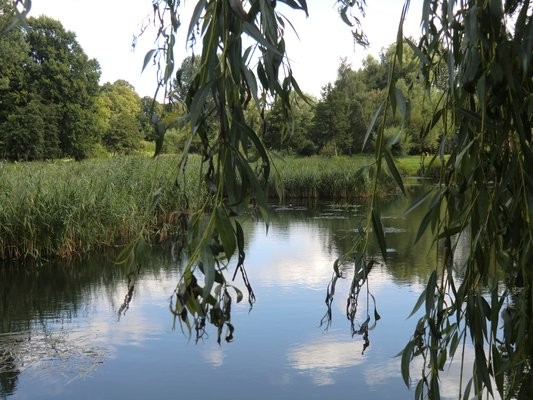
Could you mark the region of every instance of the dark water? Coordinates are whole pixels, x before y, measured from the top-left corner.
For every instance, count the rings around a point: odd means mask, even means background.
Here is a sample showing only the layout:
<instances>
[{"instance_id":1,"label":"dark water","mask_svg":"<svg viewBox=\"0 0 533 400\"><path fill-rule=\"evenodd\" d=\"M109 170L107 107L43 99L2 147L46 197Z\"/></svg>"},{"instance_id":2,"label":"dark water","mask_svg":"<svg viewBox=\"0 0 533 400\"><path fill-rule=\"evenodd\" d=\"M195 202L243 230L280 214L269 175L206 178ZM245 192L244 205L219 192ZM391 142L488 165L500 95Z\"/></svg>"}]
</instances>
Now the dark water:
<instances>
[{"instance_id":1,"label":"dark water","mask_svg":"<svg viewBox=\"0 0 533 400\"><path fill-rule=\"evenodd\" d=\"M350 279L338 282L332 324L327 331L318 325L326 310L324 300L334 261L350 244L362 216L361 208L324 205L317 208L286 207L274 211L267 236L264 224L250 221L244 224L248 240L246 267L258 301L251 311L245 302L233 306L232 322L236 329L234 342L217 345L215 331L196 344L174 326L169 309L169 300L179 276L179 267L164 255L153 254L142 267L130 307L120 319L117 314L127 292L128 268L97 259L75 265L51 265L0 268L0 398L23 399L335 399L346 398L375 399L412 399L414 394L406 388L400 376L400 360L396 356L410 336L416 320L407 318L421 291L437 253L428 236L414 247L417 212L405 219L398 216L406 209L406 200L396 199L383 204L384 224L391 257L387 264L380 264L371 271L368 288L375 297L381 318L369 335L370 345L363 354L362 336L351 337L349 324L344 316L345 298ZM441 383L443 397L457 397L459 377L457 368L452 367ZM366 298L364 294L360 299L361 323L366 317Z\"/></svg>"}]
</instances>

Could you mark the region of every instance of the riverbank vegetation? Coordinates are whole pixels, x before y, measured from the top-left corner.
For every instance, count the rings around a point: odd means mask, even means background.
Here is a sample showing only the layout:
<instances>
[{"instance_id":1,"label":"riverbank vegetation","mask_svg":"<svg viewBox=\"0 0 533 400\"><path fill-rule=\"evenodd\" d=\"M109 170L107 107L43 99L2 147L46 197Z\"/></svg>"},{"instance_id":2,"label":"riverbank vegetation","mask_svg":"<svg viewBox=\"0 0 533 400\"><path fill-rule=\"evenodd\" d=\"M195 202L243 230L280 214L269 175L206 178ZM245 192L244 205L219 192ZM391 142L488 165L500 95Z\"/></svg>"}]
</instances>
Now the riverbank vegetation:
<instances>
[{"instance_id":1,"label":"riverbank vegetation","mask_svg":"<svg viewBox=\"0 0 533 400\"><path fill-rule=\"evenodd\" d=\"M177 210L186 210L187 202L198 203L202 193L197 180L188 181L188 177L197 177L199 163L190 162L190 171L185 182L180 182L179 189L176 185L177 158L167 158L123 157L103 160L88 160L80 163L67 161L0 164L0 259L11 260L26 258L39 259L49 257L69 258L107 248L123 245L142 232L154 240L165 239Z\"/></svg>"},{"instance_id":2,"label":"riverbank vegetation","mask_svg":"<svg viewBox=\"0 0 533 400\"><path fill-rule=\"evenodd\" d=\"M142 232L147 240L159 242L170 236L177 223L179 214L198 207L207 194L199 182L201 161L199 157L190 155L184 180L175 185L180 157L170 155L153 158L134 156L87 160L80 162L68 161L13 163L0 163L0 260L55 257L70 258L107 248L121 247ZM317 156L304 158L294 157L279 158L274 162L280 178L273 180L270 192L271 200L278 201L278 194L287 199L319 198L345 201L364 198L367 194L372 158L367 156L326 158ZM412 156L401 159L409 167L401 170L406 175L417 175L420 157ZM390 181L382 187L383 192L391 191L394 184Z\"/></svg>"}]
</instances>

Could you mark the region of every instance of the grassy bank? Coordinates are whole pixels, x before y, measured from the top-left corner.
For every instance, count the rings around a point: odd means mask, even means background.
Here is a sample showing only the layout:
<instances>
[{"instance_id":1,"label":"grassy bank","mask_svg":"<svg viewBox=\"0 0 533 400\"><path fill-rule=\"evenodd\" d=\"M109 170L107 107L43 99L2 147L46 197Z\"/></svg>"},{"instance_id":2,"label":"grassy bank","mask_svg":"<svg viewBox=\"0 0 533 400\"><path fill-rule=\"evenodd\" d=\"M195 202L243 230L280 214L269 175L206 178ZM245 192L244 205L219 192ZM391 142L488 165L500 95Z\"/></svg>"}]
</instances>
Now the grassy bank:
<instances>
[{"instance_id":1,"label":"grassy bank","mask_svg":"<svg viewBox=\"0 0 533 400\"><path fill-rule=\"evenodd\" d=\"M275 162L282 184L276 184L275 178L270 192L276 193L276 188L283 188L284 198L308 198L341 199L347 200L366 197L371 189L369 185L375 170L373 156L334 157L330 158L317 157L297 158L293 157L277 160ZM422 167L422 159L418 156L409 156L397 159L397 167L401 175L406 176L418 176ZM384 162L383 169L384 173L380 180L379 191L383 194L393 193L398 189L392 178L387 174L388 170ZM429 163L427 158L424 162L426 169Z\"/></svg>"},{"instance_id":2,"label":"grassy bank","mask_svg":"<svg viewBox=\"0 0 533 400\"><path fill-rule=\"evenodd\" d=\"M28 257L35 258L55 256L66 258L125 243L144 229L153 234L164 226L172 211L185 206L185 194L193 203L198 197L198 184L191 180L178 191L174 184L176 175L177 157L165 157L154 160L143 156L79 162L61 161L45 163L0 164L0 259L8 260ZM163 188L156 208L152 211L153 195L159 188ZM194 170L200 163L191 163L190 177L198 177Z\"/></svg>"},{"instance_id":3,"label":"grassy bank","mask_svg":"<svg viewBox=\"0 0 533 400\"><path fill-rule=\"evenodd\" d=\"M200 161L198 157L191 157L185 182L178 187L174 184L177 174L178 156L167 156L154 159L137 156L79 162L68 161L20 163L16 164L0 163L0 260L11 260L27 258L56 257L67 258L125 244L142 231L153 240L163 239L175 216L174 212L186 208L186 199L193 208L203 195L198 185ZM285 198L320 198L348 200L367 196L372 168L364 168L372 163L371 157L299 158L290 158L275 160L279 180L273 179L271 194L276 195L275 187L282 188ZM403 175L415 175L421 165L419 156L399 160L399 169ZM392 178L384 179L380 190L386 193L393 190ZM154 195L160 187L157 207L152 207Z\"/></svg>"}]
</instances>

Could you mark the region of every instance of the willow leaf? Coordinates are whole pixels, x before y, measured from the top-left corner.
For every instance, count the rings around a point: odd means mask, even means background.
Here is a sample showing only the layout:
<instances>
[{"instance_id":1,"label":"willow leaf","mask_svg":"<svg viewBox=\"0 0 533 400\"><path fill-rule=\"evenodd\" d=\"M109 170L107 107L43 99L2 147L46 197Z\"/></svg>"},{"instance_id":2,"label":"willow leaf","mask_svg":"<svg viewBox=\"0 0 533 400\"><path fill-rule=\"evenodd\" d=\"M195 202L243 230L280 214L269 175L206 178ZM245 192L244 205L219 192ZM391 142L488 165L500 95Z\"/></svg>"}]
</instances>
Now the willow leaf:
<instances>
[{"instance_id":1,"label":"willow leaf","mask_svg":"<svg viewBox=\"0 0 533 400\"><path fill-rule=\"evenodd\" d=\"M414 343L412 341L408 341L410 342L406 345L401 354L401 372L403 380L405 384L409 389L410 386L410 371L409 369L413 351L414 347Z\"/></svg>"},{"instance_id":2,"label":"willow leaf","mask_svg":"<svg viewBox=\"0 0 533 400\"><path fill-rule=\"evenodd\" d=\"M194 27L197 25L201 15L207 3L207 0L199 0L196 5L190 20L189 26L187 34L187 38L188 40L192 38L193 36Z\"/></svg>"},{"instance_id":3,"label":"willow leaf","mask_svg":"<svg viewBox=\"0 0 533 400\"><path fill-rule=\"evenodd\" d=\"M387 254L385 237L380 217L377 213L375 209L373 209L372 212L372 223L375 235L380 247L381 253L383 257L383 258L386 262L387 256Z\"/></svg>"},{"instance_id":4,"label":"willow leaf","mask_svg":"<svg viewBox=\"0 0 533 400\"><path fill-rule=\"evenodd\" d=\"M385 149L384 156L389 170L393 178L398 186L401 190L404 195L406 194L405 189L402 178L396 166L389 149Z\"/></svg>"},{"instance_id":5,"label":"willow leaf","mask_svg":"<svg viewBox=\"0 0 533 400\"><path fill-rule=\"evenodd\" d=\"M235 233L231 222L227 215L226 210L222 207L217 207L215 214L215 225L221 240L224 249L225 255L229 260L234 253L236 248L236 242Z\"/></svg>"},{"instance_id":6,"label":"willow leaf","mask_svg":"<svg viewBox=\"0 0 533 400\"><path fill-rule=\"evenodd\" d=\"M370 135L374 129L377 119L381 113L383 107L383 103L381 103L376 111L373 115L364 138L362 147L361 151L364 151L365 146L370 136Z\"/></svg>"},{"instance_id":7,"label":"willow leaf","mask_svg":"<svg viewBox=\"0 0 533 400\"><path fill-rule=\"evenodd\" d=\"M426 289L424 289L420 295L416 303L411 312L407 318L409 318L415 314L419 309L424 302L425 298Z\"/></svg>"},{"instance_id":8,"label":"willow leaf","mask_svg":"<svg viewBox=\"0 0 533 400\"><path fill-rule=\"evenodd\" d=\"M158 49L151 49L151 50L147 52L144 58L143 64L141 72L144 71L144 70L150 61L157 50Z\"/></svg>"}]
</instances>

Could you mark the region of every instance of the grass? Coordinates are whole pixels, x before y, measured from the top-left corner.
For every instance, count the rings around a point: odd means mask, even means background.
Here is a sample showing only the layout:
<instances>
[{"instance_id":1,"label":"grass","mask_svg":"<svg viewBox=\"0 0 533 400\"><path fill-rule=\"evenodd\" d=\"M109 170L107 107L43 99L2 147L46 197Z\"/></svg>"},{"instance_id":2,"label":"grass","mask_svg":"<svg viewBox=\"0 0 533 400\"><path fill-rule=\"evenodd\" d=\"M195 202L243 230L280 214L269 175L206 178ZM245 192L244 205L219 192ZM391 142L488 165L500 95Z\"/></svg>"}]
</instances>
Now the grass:
<instances>
[{"instance_id":1,"label":"grass","mask_svg":"<svg viewBox=\"0 0 533 400\"><path fill-rule=\"evenodd\" d=\"M81 162L62 161L43 163L0 164L0 259L9 260L25 258L59 257L67 258L109 247L119 246L126 243L141 232L146 231L151 236L156 236L171 218L173 212L186 207L185 195L190 202L195 202L201 194L198 190L198 184L194 180L196 163L191 163L187 180L179 191L174 184L178 157L162 157L155 159L140 157L124 157L102 160L92 160ZM159 188L163 189L154 208L154 194Z\"/></svg>"},{"instance_id":2,"label":"grass","mask_svg":"<svg viewBox=\"0 0 533 400\"><path fill-rule=\"evenodd\" d=\"M179 213L190 207L194 208L206 196L199 184L200 157L191 157L184 180L179 187L175 185L179 157L165 156L155 159L139 156L132 156L79 162L67 161L19 163L0 163L0 260L38 259L51 257L70 258L126 244L142 232L151 241L162 241L169 236ZM373 169L371 156L325 158L321 157L298 158L292 157L275 161L278 179L273 179L271 194L275 194L275 188L282 188L285 198L323 198L348 200L367 196ZM420 157L399 159L399 171L405 175L414 175L420 167ZM391 177L384 177L381 190L387 194L394 186ZM154 202L156 192L158 201Z\"/></svg>"},{"instance_id":3,"label":"grass","mask_svg":"<svg viewBox=\"0 0 533 400\"><path fill-rule=\"evenodd\" d=\"M281 183L274 182L271 192L282 191L285 198L314 198L343 199L348 200L368 196L370 189L369 184L375 171L373 156L334 157L328 158L316 156L304 158L288 157L282 160L275 160L276 168L279 174ZM412 176L417 176L421 173L422 159L418 156L407 156L397 159L397 167L401 175L405 177ZM398 189L390 175L384 173L380 180L379 190L385 194L394 192ZM426 158L423 163L427 167L430 161ZM384 161L383 171L388 172Z\"/></svg>"}]
</instances>

